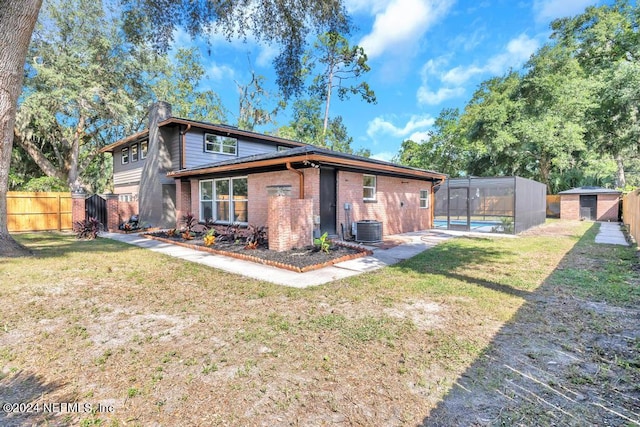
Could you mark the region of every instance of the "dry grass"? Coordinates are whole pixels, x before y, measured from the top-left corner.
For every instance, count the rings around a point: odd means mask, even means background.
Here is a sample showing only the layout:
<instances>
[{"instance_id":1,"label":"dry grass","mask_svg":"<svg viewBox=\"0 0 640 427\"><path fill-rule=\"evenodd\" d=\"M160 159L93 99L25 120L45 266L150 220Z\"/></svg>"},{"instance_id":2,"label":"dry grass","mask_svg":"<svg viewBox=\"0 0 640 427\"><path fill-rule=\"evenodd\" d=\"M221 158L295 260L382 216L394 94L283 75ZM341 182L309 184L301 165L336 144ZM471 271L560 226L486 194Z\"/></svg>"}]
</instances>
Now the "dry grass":
<instances>
[{"instance_id":1,"label":"dry grass","mask_svg":"<svg viewBox=\"0 0 640 427\"><path fill-rule=\"evenodd\" d=\"M549 294L543 292L559 264L571 261L565 257L586 230L584 224L570 223L560 236L531 235L517 239L454 239L397 266L310 289L290 289L230 274L103 239L83 243L66 234L30 234L19 239L36 253L36 258L0 259L0 402L72 402L111 405L114 412L72 412L0 415L0 424L97 425L415 425L443 407L442 398L450 399L453 384L488 352L492 342L528 303ZM567 293L575 292L569 283L559 283ZM512 338L514 348L526 337L519 335Z\"/></svg>"}]
</instances>

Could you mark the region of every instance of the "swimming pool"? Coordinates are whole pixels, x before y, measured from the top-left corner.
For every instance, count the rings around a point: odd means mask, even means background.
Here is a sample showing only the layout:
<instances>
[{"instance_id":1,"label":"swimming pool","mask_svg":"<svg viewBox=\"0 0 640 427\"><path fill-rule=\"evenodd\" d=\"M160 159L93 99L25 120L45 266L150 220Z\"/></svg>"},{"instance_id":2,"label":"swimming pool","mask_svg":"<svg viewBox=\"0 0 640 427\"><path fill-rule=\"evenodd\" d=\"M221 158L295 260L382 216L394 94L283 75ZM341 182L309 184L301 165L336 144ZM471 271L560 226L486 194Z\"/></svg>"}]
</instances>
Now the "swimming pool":
<instances>
[{"instance_id":1,"label":"swimming pool","mask_svg":"<svg viewBox=\"0 0 640 427\"><path fill-rule=\"evenodd\" d=\"M501 223L497 221L471 221L469 224L471 230L482 231L492 231L492 228L501 225ZM436 219L434 222L434 227L448 229L447 220ZM451 220L451 225L460 227L464 227L467 225L467 221L461 220Z\"/></svg>"}]
</instances>

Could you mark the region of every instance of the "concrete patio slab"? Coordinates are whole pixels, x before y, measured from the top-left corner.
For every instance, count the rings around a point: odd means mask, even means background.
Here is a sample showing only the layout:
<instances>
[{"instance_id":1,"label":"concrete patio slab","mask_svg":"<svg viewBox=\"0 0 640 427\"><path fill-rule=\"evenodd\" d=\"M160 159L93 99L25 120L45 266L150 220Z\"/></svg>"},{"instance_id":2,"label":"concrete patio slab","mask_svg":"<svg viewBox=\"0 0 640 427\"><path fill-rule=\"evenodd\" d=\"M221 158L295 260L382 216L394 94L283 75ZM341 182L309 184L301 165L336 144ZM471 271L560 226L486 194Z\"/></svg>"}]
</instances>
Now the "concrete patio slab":
<instances>
[{"instance_id":1,"label":"concrete patio slab","mask_svg":"<svg viewBox=\"0 0 640 427\"><path fill-rule=\"evenodd\" d=\"M630 246L621 230L621 224L617 222L600 222L600 228L598 233L595 238L595 242L601 244L621 245L626 246Z\"/></svg>"},{"instance_id":2,"label":"concrete patio slab","mask_svg":"<svg viewBox=\"0 0 640 427\"><path fill-rule=\"evenodd\" d=\"M365 246L373 251L373 255L343 262L316 270L303 273L299 273L253 262L195 250L176 245L145 238L135 234L108 233L104 232L101 236L167 255L252 278L277 284L299 288L319 285L366 272L373 271L399 262L412 257L455 236L437 231L429 230L394 236L388 236L393 240L399 240L406 242L387 249L381 249L375 246Z\"/></svg>"}]
</instances>

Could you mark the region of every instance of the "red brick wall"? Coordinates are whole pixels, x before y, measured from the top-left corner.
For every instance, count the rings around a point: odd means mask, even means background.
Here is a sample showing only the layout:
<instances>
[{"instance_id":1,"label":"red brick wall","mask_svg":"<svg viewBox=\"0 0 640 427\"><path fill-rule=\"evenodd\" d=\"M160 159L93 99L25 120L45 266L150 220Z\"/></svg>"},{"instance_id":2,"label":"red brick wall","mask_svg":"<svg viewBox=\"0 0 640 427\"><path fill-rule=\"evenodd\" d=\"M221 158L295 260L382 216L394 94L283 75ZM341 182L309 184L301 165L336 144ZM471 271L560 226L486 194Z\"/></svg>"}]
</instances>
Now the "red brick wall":
<instances>
[{"instance_id":1,"label":"red brick wall","mask_svg":"<svg viewBox=\"0 0 640 427\"><path fill-rule=\"evenodd\" d=\"M620 196L616 194L599 194L597 201L597 219L600 221L618 221L619 208L619 204Z\"/></svg>"},{"instance_id":2,"label":"red brick wall","mask_svg":"<svg viewBox=\"0 0 640 427\"><path fill-rule=\"evenodd\" d=\"M132 215L138 215L138 201L128 202L118 201L118 210L119 220L118 224L129 220Z\"/></svg>"},{"instance_id":3,"label":"red brick wall","mask_svg":"<svg viewBox=\"0 0 640 427\"><path fill-rule=\"evenodd\" d=\"M176 186L176 228L179 228L182 222L182 217L191 212L192 206L191 183L187 181L188 182L183 182L178 179L175 180ZM196 192L196 197L200 197L199 196Z\"/></svg>"},{"instance_id":4,"label":"red brick wall","mask_svg":"<svg viewBox=\"0 0 640 427\"><path fill-rule=\"evenodd\" d=\"M191 192L190 190L191 197L190 195L191 202L190 213L192 213L197 220L200 220L199 215L200 215L199 196L200 198L199 191L199 179L193 177L190 181L190 186ZM180 222L181 217L176 219Z\"/></svg>"},{"instance_id":5,"label":"red brick wall","mask_svg":"<svg viewBox=\"0 0 640 427\"><path fill-rule=\"evenodd\" d=\"M248 191L249 203L248 222L259 226L267 224L268 217L267 212L268 200L267 187L274 185L291 185L291 199L299 199L300 194L298 174L288 170L280 171L252 174L248 175ZM319 169L312 168L300 169L304 174L304 183L305 199L312 200L314 215L319 215Z\"/></svg>"},{"instance_id":6,"label":"red brick wall","mask_svg":"<svg viewBox=\"0 0 640 427\"><path fill-rule=\"evenodd\" d=\"M560 206L560 218L570 220L580 220L580 196L576 194L567 194L565 195L561 195Z\"/></svg>"},{"instance_id":7,"label":"red brick wall","mask_svg":"<svg viewBox=\"0 0 640 427\"><path fill-rule=\"evenodd\" d=\"M345 229L350 226L346 223L344 203L350 203L352 207L350 213L350 222L369 219L383 222L383 235L397 234L427 229L431 228L431 202L428 208L420 208L420 190L432 190L432 182L382 176L377 176L376 189L376 202L363 202L363 173L338 171L338 219L337 230L340 230L340 223L345 224Z\"/></svg>"},{"instance_id":8,"label":"red brick wall","mask_svg":"<svg viewBox=\"0 0 640 427\"><path fill-rule=\"evenodd\" d=\"M313 203L313 199L295 199L289 196L272 196L268 198L267 218L269 250L284 251L294 248L307 246L312 243L313 220L312 215Z\"/></svg>"},{"instance_id":9,"label":"red brick wall","mask_svg":"<svg viewBox=\"0 0 640 427\"><path fill-rule=\"evenodd\" d=\"M86 194L84 193L72 193L72 227L75 232L77 229L76 223L80 221L84 221L86 216L85 206Z\"/></svg>"}]
</instances>

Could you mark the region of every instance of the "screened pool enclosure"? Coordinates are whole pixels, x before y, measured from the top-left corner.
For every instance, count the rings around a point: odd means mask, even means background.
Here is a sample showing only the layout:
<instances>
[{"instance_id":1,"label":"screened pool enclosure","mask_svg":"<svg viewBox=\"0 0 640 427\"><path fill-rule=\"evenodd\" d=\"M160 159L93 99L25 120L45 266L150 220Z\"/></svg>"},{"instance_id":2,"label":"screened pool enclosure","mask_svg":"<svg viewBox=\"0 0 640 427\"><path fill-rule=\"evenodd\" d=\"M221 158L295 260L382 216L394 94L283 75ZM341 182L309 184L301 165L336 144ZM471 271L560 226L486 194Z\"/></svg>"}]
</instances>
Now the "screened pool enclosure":
<instances>
[{"instance_id":1,"label":"screened pool enclosure","mask_svg":"<svg viewBox=\"0 0 640 427\"><path fill-rule=\"evenodd\" d=\"M536 181L518 177L471 177L449 179L435 189L435 208L434 227L455 230L505 233L516 234L545 222L546 212L546 186Z\"/></svg>"}]
</instances>

